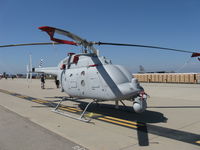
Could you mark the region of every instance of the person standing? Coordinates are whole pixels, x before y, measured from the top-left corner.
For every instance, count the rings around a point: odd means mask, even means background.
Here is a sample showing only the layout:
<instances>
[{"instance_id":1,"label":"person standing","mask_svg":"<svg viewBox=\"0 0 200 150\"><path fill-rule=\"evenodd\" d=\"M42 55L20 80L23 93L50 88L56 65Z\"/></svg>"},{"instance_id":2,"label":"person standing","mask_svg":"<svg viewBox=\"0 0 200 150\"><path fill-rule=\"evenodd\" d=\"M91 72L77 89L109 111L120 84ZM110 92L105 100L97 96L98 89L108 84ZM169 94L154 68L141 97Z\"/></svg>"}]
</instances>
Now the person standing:
<instances>
[{"instance_id":1,"label":"person standing","mask_svg":"<svg viewBox=\"0 0 200 150\"><path fill-rule=\"evenodd\" d=\"M41 88L44 89L45 87L45 78L43 73L41 76Z\"/></svg>"},{"instance_id":2,"label":"person standing","mask_svg":"<svg viewBox=\"0 0 200 150\"><path fill-rule=\"evenodd\" d=\"M55 76L55 83L57 88L59 88L59 79L58 81L57 76Z\"/></svg>"}]
</instances>

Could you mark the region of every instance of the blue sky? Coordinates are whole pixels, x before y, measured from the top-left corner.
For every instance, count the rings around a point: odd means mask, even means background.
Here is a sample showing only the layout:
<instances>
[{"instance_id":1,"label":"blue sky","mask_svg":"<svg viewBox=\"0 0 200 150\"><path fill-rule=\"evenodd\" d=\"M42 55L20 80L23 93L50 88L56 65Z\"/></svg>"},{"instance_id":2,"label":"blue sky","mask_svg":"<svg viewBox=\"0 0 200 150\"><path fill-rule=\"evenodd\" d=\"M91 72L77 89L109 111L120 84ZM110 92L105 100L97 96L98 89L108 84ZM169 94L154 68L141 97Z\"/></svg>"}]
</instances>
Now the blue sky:
<instances>
[{"instance_id":1,"label":"blue sky","mask_svg":"<svg viewBox=\"0 0 200 150\"><path fill-rule=\"evenodd\" d=\"M200 1L198 0L135 0L102 0L98 1L92 0L34 0L30 1L26 0L0 0L0 45L21 43L38 42L49 42L49 38L47 34L36 29L41 26L51 26L67 30L91 41L114 42L140 44L160 46L194 51L200 49ZM150 49L131 47L97 46L100 51L100 54L112 60L113 64L118 64L126 66L131 72L135 72L139 71L139 65L142 65L146 71L157 71L164 70L168 71L193 72L200 72L200 62L196 59L192 59L183 67L182 67L190 58L190 54L184 54L176 52L168 52ZM37 67L41 58L44 58L44 66L54 66L58 64L59 60L65 57L68 52L79 52L79 48L67 45L65 46L38 46L22 47L0 48L0 73L5 71L11 73L26 72L26 65L28 62L28 55L32 53L33 65Z\"/></svg>"}]
</instances>

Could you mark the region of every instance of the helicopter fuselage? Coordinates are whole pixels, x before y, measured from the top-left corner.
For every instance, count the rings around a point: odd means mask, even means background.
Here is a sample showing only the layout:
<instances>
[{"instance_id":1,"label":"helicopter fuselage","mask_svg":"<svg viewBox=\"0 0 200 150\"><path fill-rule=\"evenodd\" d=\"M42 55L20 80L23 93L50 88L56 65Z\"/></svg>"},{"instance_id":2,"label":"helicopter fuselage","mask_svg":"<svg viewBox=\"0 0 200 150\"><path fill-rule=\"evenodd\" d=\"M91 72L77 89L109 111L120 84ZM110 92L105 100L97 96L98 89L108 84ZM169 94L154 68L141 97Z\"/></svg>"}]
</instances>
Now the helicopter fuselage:
<instances>
[{"instance_id":1,"label":"helicopter fuselage","mask_svg":"<svg viewBox=\"0 0 200 150\"><path fill-rule=\"evenodd\" d=\"M82 54L73 56L70 56L74 58L73 59L77 59L78 56L78 60L75 64L72 59L69 63L62 63L67 66L62 71L60 77L61 86L65 92L71 96L77 97L88 98L103 100L120 100L129 99L138 94L144 88L141 88L135 78L132 78L132 74L127 71L124 67L117 65L113 65L110 60L106 59L105 57L101 57Z\"/></svg>"},{"instance_id":2,"label":"helicopter fuselage","mask_svg":"<svg viewBox=\"0 0 200 150\"><path fill-rule=\"evenodd\" d=\"M62 60L59 64L54 74L52 71L52 69L44 70L46 68L36 68L36 72L41 72L53 74L57 75L60 82L62 91L66 92L69 96L73 97L84 98L95 99L101 101L109 101L130 100L134 102L134 103L140 104L140 111L144 111L146 107L146 100L138 100L135 102L135 98L140 97L140 93L145 91L140 85L137 79L133 77L131 73L127 69L122 66L118 65L113 65L110 60L104 57L100 57L94 54L88 53L84 53L78 54L70 53L68 57Z\"/></svg>"}]
</instances>

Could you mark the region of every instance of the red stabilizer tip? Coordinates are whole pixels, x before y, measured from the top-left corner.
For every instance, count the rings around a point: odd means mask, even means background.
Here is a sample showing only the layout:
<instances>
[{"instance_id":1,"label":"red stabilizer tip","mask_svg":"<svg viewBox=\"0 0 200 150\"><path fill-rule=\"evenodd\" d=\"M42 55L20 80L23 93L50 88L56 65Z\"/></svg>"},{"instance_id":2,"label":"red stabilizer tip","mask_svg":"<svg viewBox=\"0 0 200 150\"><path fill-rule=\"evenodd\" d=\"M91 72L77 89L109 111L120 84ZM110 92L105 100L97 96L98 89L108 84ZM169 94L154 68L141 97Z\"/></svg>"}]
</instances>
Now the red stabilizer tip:
<instances>
[{"instance_id":1,"label":"red stabilizer tip","mask_svg":"<svg viewBox=\"0 0 200 150\"><path fill-rule=\"evenodd\" d=\"M200 56L200 53L193 53L191 57L196 57Z\"/></svg>"}]
</instances>

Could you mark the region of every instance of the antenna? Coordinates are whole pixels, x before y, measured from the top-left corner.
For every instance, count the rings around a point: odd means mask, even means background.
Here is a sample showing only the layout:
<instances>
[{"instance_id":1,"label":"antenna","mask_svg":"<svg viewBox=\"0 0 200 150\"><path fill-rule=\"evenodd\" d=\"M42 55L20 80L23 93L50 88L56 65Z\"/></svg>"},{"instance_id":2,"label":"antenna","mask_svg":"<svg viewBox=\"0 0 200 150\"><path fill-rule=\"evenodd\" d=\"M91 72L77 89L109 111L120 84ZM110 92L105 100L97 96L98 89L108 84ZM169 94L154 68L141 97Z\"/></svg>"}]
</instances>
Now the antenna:
<instances>
[{"instance_id":1,"label":"antenna","mask_svg":"<svg viewBox=\"0 0 200 150\"><path fill-rule=\"evenodd\" d=\"M26 77L28 84L28 89L30 87L30 83L32 80L32 57L30 53L29 58L29 63L26 67L27 71Z\"/></svg>"}]
</instances>

